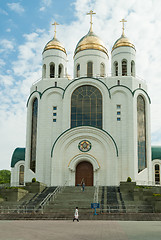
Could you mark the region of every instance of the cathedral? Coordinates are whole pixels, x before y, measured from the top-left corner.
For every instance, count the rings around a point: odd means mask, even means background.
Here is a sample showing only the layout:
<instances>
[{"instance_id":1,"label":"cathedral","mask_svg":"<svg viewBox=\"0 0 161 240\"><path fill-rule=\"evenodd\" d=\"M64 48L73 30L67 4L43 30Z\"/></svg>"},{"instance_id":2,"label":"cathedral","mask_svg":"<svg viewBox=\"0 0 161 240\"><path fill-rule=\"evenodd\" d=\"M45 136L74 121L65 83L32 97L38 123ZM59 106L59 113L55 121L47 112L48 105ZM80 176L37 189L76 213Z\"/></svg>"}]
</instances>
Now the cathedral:
<instances>
[{"instance_id":1,"label":"cathedral","mask_svg":"<svg viewBox=\"0 0 161 240\"><path fill-rule=\"evenodd\" d=\"M42 55L42 78L31 86L30 94L27 101L27 117L26 148L16 148L12 156L11 163L11 186L25 185L26 182L31 182L33 178L49 186L78 186L84 178L85 186L118 186L121 181L125 181L129 177L138 184L147 185L151 185L160 184L161 151L159 147L151 147L150 116L150 105L151 101L147 91L147 84L136 76L136 52L135 45L125 36L124 29L125 19L120 20L123 24L121 37L117 39L112 48L111 53L109 53L103 41L93 32L92 24L92 19L93 11L90 11L90 28L88 33L80 39L75 48L73 59L74 59L74 75L72 80L67 73L67 54L65 48L56 37L56 22L54 23L55 27L55 33L54 38L45 45ZM111 54L111 71L109 68L109 54Z\"/></svg>"}]
</instances>

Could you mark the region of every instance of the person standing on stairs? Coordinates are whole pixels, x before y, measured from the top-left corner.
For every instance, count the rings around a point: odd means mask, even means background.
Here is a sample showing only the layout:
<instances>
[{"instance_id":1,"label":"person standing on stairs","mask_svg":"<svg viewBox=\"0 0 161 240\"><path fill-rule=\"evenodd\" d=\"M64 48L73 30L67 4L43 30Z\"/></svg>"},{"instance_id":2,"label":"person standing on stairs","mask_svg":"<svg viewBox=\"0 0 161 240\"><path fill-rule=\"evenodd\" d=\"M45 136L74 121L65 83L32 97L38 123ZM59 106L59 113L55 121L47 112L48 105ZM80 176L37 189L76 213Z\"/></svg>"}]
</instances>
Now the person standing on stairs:
<instances>
[{"instance_id":1,"label":"person standing on stairs","mask_svg":"<svg viewBox=\"0 0 161 240\"><path fill-rule=\"evenodd\" d=\"M85 189L85 182L84 177L81 182L82 189L83 193Z\"/></svg>"},{"instance_id":2,"label":"person standing on stairs","mask_svg":"<svg viewBox=\"0 0 161 240\"><path fill-rule=\"evenodd\" d=\"M79 221L79 217L78 219L79 216L78 211L78 207L76 207L73 220L73 223L76 219L78 223Z\"/></svg>"}]
</instances>

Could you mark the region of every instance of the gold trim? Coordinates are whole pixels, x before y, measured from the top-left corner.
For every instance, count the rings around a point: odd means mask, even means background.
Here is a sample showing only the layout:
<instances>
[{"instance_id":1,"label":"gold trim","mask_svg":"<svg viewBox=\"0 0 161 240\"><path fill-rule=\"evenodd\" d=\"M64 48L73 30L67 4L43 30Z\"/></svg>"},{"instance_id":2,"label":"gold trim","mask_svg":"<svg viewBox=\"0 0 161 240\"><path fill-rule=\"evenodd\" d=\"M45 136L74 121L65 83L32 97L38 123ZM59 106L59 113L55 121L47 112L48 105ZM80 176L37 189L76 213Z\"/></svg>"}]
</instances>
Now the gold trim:
<instances>
[{"instance_id":1,"label":"gold trim","mask_svg":"<svg viewBox=\"0 0 161 240\"><path fill-rule=\"evenodd\" d=\"M95 159L98 164L99 168L100 166L100 164L98 160L92 155L88 153L81 153L76 155L69 161L68 166L68 168L72 160L76 157L80 155L87 155L91 156Z\"/></svg>"},{"instance_id":2,"label":"gold trim","mask_svg":"<svg viewBox=\"0 0 161 240\"><path fill-rule=\"evenodd\" d=\"M52 39L52 40L47 43L45 47L43 52L50 49L57 49L63 51L66 55L66 51L62 44L59 42L60 41L55 38Z\"/></svg>"}]
</instances>

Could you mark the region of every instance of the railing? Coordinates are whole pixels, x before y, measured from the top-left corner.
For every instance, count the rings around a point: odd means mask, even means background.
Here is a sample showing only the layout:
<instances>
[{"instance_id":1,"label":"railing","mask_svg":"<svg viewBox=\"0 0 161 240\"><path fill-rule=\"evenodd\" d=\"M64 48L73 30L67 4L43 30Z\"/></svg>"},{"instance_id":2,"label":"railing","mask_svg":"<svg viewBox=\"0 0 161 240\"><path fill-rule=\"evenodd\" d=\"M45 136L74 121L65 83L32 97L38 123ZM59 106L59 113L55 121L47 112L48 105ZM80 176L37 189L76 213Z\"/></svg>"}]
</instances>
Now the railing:
<instances>
[{"instance_id":1,"label":"railing","mask_svg":"<svg viewBox=\"0 0 161 240\"><path fill-rule=\"evenodd\" d=\"M151 205L126 205L124 210L122 207L122 205L104 205L104 207L102 208L100 208L100 214L115 213L151 213L155 212L153 206Z\"/></svg>"}]
</instances>

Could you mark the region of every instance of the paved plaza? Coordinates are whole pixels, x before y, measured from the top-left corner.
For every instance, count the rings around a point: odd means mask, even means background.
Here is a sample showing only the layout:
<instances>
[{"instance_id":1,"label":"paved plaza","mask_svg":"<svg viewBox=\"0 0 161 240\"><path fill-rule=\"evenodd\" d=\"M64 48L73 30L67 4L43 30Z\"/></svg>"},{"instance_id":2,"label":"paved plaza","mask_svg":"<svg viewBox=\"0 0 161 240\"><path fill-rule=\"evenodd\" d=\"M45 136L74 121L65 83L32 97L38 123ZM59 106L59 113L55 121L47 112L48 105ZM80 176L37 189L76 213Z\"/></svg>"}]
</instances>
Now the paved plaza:
<instances>
[{"instance_id":1,"label":"paved plaza","mask_svg":"<svg viewBox=\"0 0 161 240\"><path fill-rule=\"evenodd\" d=\"M84 220L79 222L65 221L60 220L58 221L46 221L41 220L33 221L30 220L26 221L8 221L0 221L0 240L59 240L57 239L64 240L74 239L81 240L109 240L161 240L161 221L150 221L146 222L136 221L86 221Z\"/></svg>"}]
</instances>

